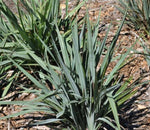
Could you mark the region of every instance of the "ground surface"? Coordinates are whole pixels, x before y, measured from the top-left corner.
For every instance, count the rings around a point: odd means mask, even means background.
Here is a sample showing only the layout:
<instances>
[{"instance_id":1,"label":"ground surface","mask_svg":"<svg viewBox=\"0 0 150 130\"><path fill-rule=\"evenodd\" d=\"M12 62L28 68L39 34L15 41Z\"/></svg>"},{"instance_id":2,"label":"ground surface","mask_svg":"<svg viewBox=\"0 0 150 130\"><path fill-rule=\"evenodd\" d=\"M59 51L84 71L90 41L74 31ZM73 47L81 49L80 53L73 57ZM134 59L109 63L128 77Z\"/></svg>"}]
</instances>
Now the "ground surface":
<instances>
[{"instance_id":1,"label":"ground surface","mask_svg":"<svg viewBox=\"0 0 150 130\"><path fill-rule=\"evenodd\" d=\"M123 125L124 123L124 128L128 130L136 129L137 130L149 130L150 128L150 113L149 115L150 102L139 102L142 100L150 100L150 88L149 90L150 84L143 86L139 88L138 92L133 99L131 99L128 103L127 101L129 107L124 109L120 112L122 119L121 121ZM111 29L108 38L108 45L117 30L119 24L123 17L116 8L115 6L118 6L117 0L98 0L95 2L91 2L89 5L88 3L90 18L93 22L97 19L100 7L102 7L101 16L101 30L99 34L100 38L104 38L107 28L111 22L112 24ZM133 77L132 83L133 82L147 72L149 72L149 68L143 56L137 54L132 57L133 59L136 58L136 59L119 72L121 73L119 74L123 74L126 79L130 77L130 76L134 76ZM117 45L119 48L115 55L118 55L123 54L127 49L128 48L132 46L139 37L139 32L135 31L135 30L130 28L126 25L124 25L124 26L119 37L118 43ZM30 122L33 118L32 119L28 118L32 116L35 117L42 118L42 113L38 113L36 114L23 116L21 117L9 120L5 120L0 122L0 129L8 129L9 127L12 129L21 129L24 126ZM11 107L7 108L7 107L4 108L0 110L3 111L3 114L9 114L14 112L18 108ZM38 126L33 128L33 127L28 129L35 130L48 130L49 128L45 126ZM143 49L137 41L133 49L143 52ZM34 98L34 94L26 97L26 95L20 95L20 99L24 100L25 98L30 99ZM7 0L6 2L9 6L10 8L16 10L11 2L13 0ZM85 8L84 6L80 12L80 17L84 16L85 12ZM76 1L72 2L70 2L70 9L72 8ZM61 6L62 10L66 7L65 6L63 2L62 2ZM115 63L110 66L110 72L112 67L113 67ZM147 76L145 80L150 78L150 77ZM149 45L149 42L145 43Z\"/></svg>"}]
</instances>

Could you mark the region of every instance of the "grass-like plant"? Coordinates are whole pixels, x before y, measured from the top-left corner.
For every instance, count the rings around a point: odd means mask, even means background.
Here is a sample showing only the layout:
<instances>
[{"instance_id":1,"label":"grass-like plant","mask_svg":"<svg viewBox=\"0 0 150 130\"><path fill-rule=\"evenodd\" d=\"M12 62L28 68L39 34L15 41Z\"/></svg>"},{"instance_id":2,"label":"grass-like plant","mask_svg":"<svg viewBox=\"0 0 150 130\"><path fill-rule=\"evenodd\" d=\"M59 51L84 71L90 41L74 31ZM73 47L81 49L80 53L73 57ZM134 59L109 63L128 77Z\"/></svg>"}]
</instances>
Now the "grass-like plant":
<instances>
[{"instance_id":1,"label":"grass-like plant","mask_svg":"<svg viewBox=\"0 0 150 130\"><path fill-rule=\"evenodd\" d=\"M144 33L145 31L148 36L150 33L150 0L119 0L120 4L121 4L122 8L118 8L123 14L127 11L127 24L133 27L138 30L139 29L144 30Z\"/></svg>"},{"instance_id":2,"label":"grass-like plant","mask_svg":"<svg viewBox=\"0 0 150 130\"><path fill-rule=\"evenodd\" d=\"M109 47L106 46L106 41L109 29L103 41L98 40L99 19L95 26L91 27L88 14L87 14L84 24L79 26L75 19L73 26L72 24L70 34L65 35L65 30L63 33L59 27L60 24L56 18L53 19L53 26L55 29L55 35L48 33L49 40L45 40L41 35L44 31L43 29L39 35L34 27L34 35L36 39L41 46L43 51L43 57L36 53L36 50L32 49L32 45L28 44L26 39L27 37L23 40L22 32L12 33L12 36L15 40L18 45L22 47L27 55L36 63L38 64L38 69L36 69L36 76L31 75L22 64L22 61L13 59L13 54L3 53L8 61L12 63L17 69L25 75L34 83L35 89L27 88L25 84L22 84L20 87L24 90L21 92L33 93L37 95L37 97L31 101L9 101L1 100L0 104L14 104L22 106L22 110L14 114L2 117L0 119L9 118L28 113L40 111L49 114L50 119L42 120L43 121L32 123L36 125L44 124L59 123L61 127L72 129L83 130L87 129L92 130L103 128L107 124L111 127L115 129L121 129L119 121L118 111L117 109L128 99L136 92L132 90L132 87L127 89L128 83L122 83L121 77L120 79L117 74L120 68L122 68L125 62L125 60L130 51L130 49L124 54L120 56L117 63L111 72L107 73L107 70L110 64L113 60L115 48L116 43L121 29L123 25L124 19L121 25L113 39ZM52 86L48 86L47 82L51 83ZM33 23L33 26L37 26L37 23ZM54 65L51 60L55 61Z\"/></svg>"},{"instance_id":3,"label":"grass-like plant","mask_svg":"<svg viewBox=\"0 0 150 130\"><path fill-rule=\"evenodd\" d=\"M10 57L12 58L16 61L20 61L21 62L21 66L30 66L33 70L34 72L34 68L38 66L38 65L28 54L25 50L24 51L23 45L18 44L18 42L16 38L23 42L25 46L29 47L32 52L38 56L43 59L45 54L44 50L45 52L44 46L39 39L39 37L43 40L45 44L51 48L51 42L52 44L51 37L55 38L53 40L57 42L58 40L57 35L56 28L54 24L54 20L56 22L61 33L64 33L64 37L65 37L70 34L71 30L71 24L72 24L74 20L74 16L80 8L85 2L85 1L82 2L76 6L73 10L69 12L68 9L68 0L66 0L66 14L65 18L61 18L60 1L58 0L14 0L14 5L16 8L17 12L12 10L7 6L3 0L0 0L0 9L1 13L0 26L0 59L1 63L0 70L0 75L1 81L3 78L3 83L4 89L2 86L0 91L4 90L2 94L2 97L6 95L12 85L13 81L15 76L18 75L17 70L17 68L10 76L12 77L8 79L7 73L4 72L7 72L12 71L12 65L10 61L6 56L5 54L13 55ZM53 57L52 53L49 58L50 62L53 62L53 64L56 64L54 60L50 57L51 56Z\"/></svg>"}]
</instances>

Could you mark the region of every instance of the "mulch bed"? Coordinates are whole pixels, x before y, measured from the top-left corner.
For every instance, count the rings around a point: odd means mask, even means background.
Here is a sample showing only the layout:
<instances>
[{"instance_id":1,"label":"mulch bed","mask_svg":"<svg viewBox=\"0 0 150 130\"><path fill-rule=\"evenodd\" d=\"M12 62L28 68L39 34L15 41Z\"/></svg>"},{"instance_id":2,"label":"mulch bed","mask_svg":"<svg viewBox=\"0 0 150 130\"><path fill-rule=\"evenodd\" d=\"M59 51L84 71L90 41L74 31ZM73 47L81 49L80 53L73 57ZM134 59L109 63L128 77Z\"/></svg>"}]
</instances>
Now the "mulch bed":
<instances>
[{"instance_id":1,"label":"mulch bed","mask_svg":"<svg viewBox=\"0 0 150 130\"><path fill-rule=\"evenodd\" d=\"M121 113L120 111L121 117L121 121L125 129L130 130L134 129L141 130L149 130L150 128L150 110L149 112L150 103L149 101L145 102L142 102L142 100L150 100L150 85L148 84L139 87L138 92L131 100L127 102L129 104L127 108L122 109ZM109 44L116 32L119 24L122 19L122 14L114 7L118 5L117 0L97 0L96 2L92 2L86 6L89 8L89 12L91 21L95 21L97 19L99 12L101 6L101 30L99 36L102 40L106 33L108 27L110 23L112 24L111 29L108 36L107 43ZM131 82L133 82L140 77L150 71L144 56L138 54L131 56L131 58L136 60L134 60L124 68L120 70L120 75L124 75L125 79L127 79L132 76L133 76L133 78ZM30 128L31 127L25 128L24 126L28 125L35 117L43 118L43 114L39 113L32 113L34 114L29 114L8 120L4 120L0 121L0 129L4 130L9 128L12 129L19 129L23 128L24 130L26 129L37 130L48 130L49 128L45 126L38 126ZM139 39L139 35L137 35L141 32L135 31L136 30L130 28L126 25L124 25L124 26L119 37L117 46L119 47L118 52L117 50L116 55L120 55L124 53L130 47L134 44L137 39ZM0 114L0 116L3 116L17 111L17 106L9 106L11 107L5 106L7 107L1 107L1 112L4 114ZM133 49L143 52L143 49L137 41ZM34 98L34 95L24 96L26 94L23 94L19 96L22 100L26 99L30 99ZM7 5L12 9L15 10L13 3L12 5L12 0L5 0ZM83 8L80 11L80 17L84 16L85 12L85 7L81 7ZM111 71L112 67L117 63L113 62L110 67L108 71ZM65 8L64 2L62 2L61 7L62 10L66 9ZM70 2L70 8L72 8L74 4L75 6L75 0L74 3ZM150 76L146 76L145 80L150 80ZM149 42L145 43L149 45Z\"/></svg>"}]
</instances>

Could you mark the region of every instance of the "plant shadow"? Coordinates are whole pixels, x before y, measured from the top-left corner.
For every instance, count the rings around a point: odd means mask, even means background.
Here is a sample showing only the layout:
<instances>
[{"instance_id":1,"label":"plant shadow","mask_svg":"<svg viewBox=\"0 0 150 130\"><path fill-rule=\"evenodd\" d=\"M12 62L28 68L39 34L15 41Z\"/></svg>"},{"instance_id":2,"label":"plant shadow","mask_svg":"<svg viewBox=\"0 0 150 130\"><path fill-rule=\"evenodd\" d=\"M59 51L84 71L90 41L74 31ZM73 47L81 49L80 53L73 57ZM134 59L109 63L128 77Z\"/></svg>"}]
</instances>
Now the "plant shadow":
<instances>
[{"instance_id":1,"label":"plant shadow","mask_svg":"<svg viewBox=\"0 0 150 130\"><path fill-rule=\"evenodd\" d=\"M124 129L133 130L137 129L139 130L143 129L141 127L145 125L146 126L150 125L150 123L147 123L148 117L150 117L150 105L147 105L146 102L146 101L141 102L143 103L142 105L139 101L143 100L143 98L150 87L149 83L144 85L139 88L139 90L135 96L133 97L122 106L124 106L119 113L120 115L120 122L123 128ZM147 100L149 99L144 99ZM142 107L137 107L140 106ZM149 103L150 104L150 100Z\"/></svg>"}]
</instances>

